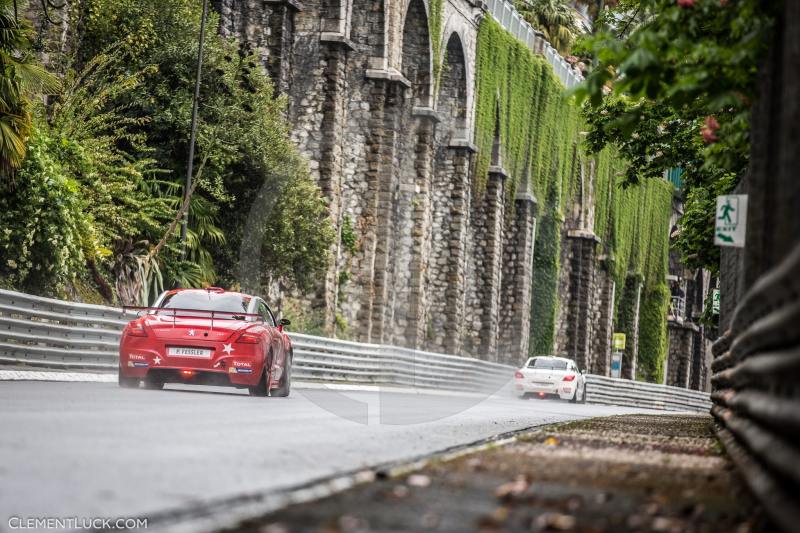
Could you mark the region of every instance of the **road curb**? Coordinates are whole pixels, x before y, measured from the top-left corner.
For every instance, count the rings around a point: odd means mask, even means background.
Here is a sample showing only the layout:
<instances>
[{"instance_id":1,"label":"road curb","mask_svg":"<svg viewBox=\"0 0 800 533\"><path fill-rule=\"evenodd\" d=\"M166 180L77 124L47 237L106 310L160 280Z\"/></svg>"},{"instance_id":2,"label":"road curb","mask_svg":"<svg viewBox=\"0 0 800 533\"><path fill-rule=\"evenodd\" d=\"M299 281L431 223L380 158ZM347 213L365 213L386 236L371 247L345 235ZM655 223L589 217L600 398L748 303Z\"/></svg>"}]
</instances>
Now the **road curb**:
<instances>
[{"instance_id":1,"label":"road curb","mask_svg":"<svg viewBox=\"0 0 800 533\"><path fill-rule=\"evenodd\" d=\"M320 478L301 484L284 488L230 497L208 502L200 502L189 507L142 516L148 520L147 532L188 533L210 533L234 528L243 522L261 517L292 505L307 503L328 497L380 478L395 478L420 469L435 461L449 461L465 455L504 445L514 441L522 435L564 422L534 425L495 435L460 445L453 446L409 459L390 462ZM587 419L596 417L583 417Z\"/></svg>"}]
</instances>

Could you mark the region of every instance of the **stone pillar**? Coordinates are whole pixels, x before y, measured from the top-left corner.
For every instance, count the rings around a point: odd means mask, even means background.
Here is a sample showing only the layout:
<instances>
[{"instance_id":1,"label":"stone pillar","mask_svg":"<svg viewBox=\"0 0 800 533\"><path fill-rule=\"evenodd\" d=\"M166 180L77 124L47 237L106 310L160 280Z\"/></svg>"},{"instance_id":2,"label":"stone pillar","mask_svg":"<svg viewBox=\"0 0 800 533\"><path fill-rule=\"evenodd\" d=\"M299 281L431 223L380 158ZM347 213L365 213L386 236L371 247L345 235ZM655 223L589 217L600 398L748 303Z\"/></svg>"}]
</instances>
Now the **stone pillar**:
<instances>
[{"instance_id":1,"label":"stone pillar","mask_svg":"<svg viewBox=\"0 0 800 533\"><path fill-rule=\"evenodd\" d=\"M465 324L464 339L464 351L481 359L488 360L496 360L500 292L502 280L502 234L504 227L504 193L507 174L501 166L490 166L486 189L481 199L473 205L472 213L474 250L472 259L473 278L465 309L469 319Z\"/></svg>"},{"instance_id":2,"label":"stone pillar","mask_svg":"<svg viewBox=\"0 0 800 533\"><path fill-rule=\"evenodd\" d=\"M457 140L438 146L431 196L431 249L427 273L426 306L430 329L425 345L427 350L454 354L461 353L464 324L464 297L466 290L466 251L469 222L471 182L469 172L471 154L476 150L469 142Z\"/></svg>"},{"instance_id":3,"label":"stone pillar","mask_svg":"<svg viewBox=\"0 0 800 533\"><path fill-rule=\"evenodd\" d=\"M393 131L386 132L387 103L389 107L388 113L391 118L393 111L392 106L396 106L396 96L389 101L387 96L392 84L388 80L377 79L372 82L369 128L367 139L366 170L367 191L363 200L363 208L364 230L362 238L364 256L359 274L360 283L363 288L361 305L357 314L358 336L364 342L379 342L380 338L373 338L373 325L375 304L377 293L383 290L382 280L376 283L376 264L378 256L385 252L385 243L379 247L380 240L379 236L385 239L386 224L380 225L380 203L382 191L391 186L383 183L387 171L391 174L385 158L389 153L389 165L391 165L390 149L393 144ZM382 316L377 316L378 321L382 322Z\"/></svg>"},{"instance_id":4,"label":"stone pillar","mask_svg":"<svg viewBox=\"0 0 800 533\"><path fill-rule=\"evenodd\" d=\"M382 128L384 132L383 143L380 147L380 171L378 181L376 213L377 221L377 241L375 249L375 259L373 272L373 299L371 311L371 331L369 337L373 342L383 342L386 322L386 310L389 300L388 296L391 280L389 273L391 266L390 256L393 244L392 217L393 196L396 183L394 168L395 156L395 144L397 132L400 97L397 86L391 85L387 89Z\"/></svg>"},{"instance_id":5,"label":"stone pillar","mask_svg":"<svg viewBox=\"0 0 800 533\"><path fill-rule=\"evenodd\" d=\"M700 330L696 325L689 323L682 323L670 320L668 323L668 336L669 342L668 357L666 362L665 381L667 385L685 388L689 388L691 367L694 351L694 335Z\"/></svg>"},{"instance_id":6,"label":"stone pillar","mask_svg":"<svg viewBox=\"0 0 800 533\"><path fill-rule=\"evenodd\" d=\"M567 244L570 248L569 279L569 295L567 305L566 346L566 356L574 360L581 369L586 369L592 366L593 359L591 339L592 331L592 299L596 265L595 261L597 245L600 241L598 237L588 230L569 230L567 234Z\"/></svg>"},{"instance_id":7,"label":"stone pillar","mask_svg":"<svg viewBox=\"0 0 800 533\"><path fill-rule=\"evenodd\" d=\"M704 326L698 326L697 331L693 332L690 376L688 387L694 390L703 390L706 373L706 366L705 362L706 354L706 345L704 330Z\"/></svg>"},{"instance_id":8,"label":"stone pillar","mask_svg":"<svg viewBox=\"0 0 800 533\"><path fill-rule=\"evenodd\" d=\"M415 188L412 194L413 198L410 207L413 224L412 229L412 244L410 265L401 264L399 268L410 268L409 291L406 313L407 324L403 341L408 348L421 348L425 342L427 328L425 279L430 255L431 239L431 182L434 126L438 121L432 110L415 108L414 115L417 127L416 145L414 151Z\"/></svg>"},{"instance_id":9,"label":"stone pillar","mask_svg":"<svg viewBox=\"0 0 800 533\"><path fill-rule=\"evenodd\" d=\"M443 349L444 353L459 354L462 350L465 308L466 274L465 263L467 234L469 227L469 220L471 196L471 181L470 170L471 154L475 152L474 146L466 142L461 143L451 143L449 148L452 164L452 172L447 174L450 184L449 230L446 248L448 252L445 294L444 322L442 326L444 330Z\"/></svg>"},{"instance_id":10,"label":"stone pillar","mask_svg":"<svg viewBox=\"0 0 800 533\"><path fill-rule=\"evenodd\" d=\"M321 50L324 65L323 75L324 81L323 92L320 152L318 183L323 194L328 201L329 213L334 225L341 232L342 223L342 186L344 133L347 121L347 93L348 89L347 72L348 55L352 49L350 43L339 41L324 41ZM315 306L324 310L324 328L335 333L335 318L338 300L338 280L341 238L340 232L332 250L333 260L326 273L324 284L317 292Z\"/></svg>"},{"instance_id":11,"label":"stone pillar","mask_svg":"<svg viewBox=\"0 0 800 533\"><path fill-rule=\"evenodd\" d=\"M519 365L527 358L530 329L531 290L537 199L527 191L526 185L515 199L514 206L515 210L514 217L506 231L503 250L502 282L498 352L498 362Z\"/></svg>"},{"instance_id":12,"label":"stone pillar","mask_svg":"<svg viewBox=\"0 0 800 533\"><path fill-rule=\"evenodd\" d=\"M609 272L603 269L599 271L596 280L596 304L594 314L594 332L592 346L595 355L592 366L588 369L591 373L606 376L610 375L611 342L613 330L615 294L616 288L615 283Z\"/></svg>"},{"instance_id":13,"label":"stone pillar","mask_svg":"<svg viewBox=\"0 0 800 533\"><path fill-rule=\"evenodd\" d=\"M642 285L639 275L629 274L626 278L625 284L619 305L621 309L616 321L617 331L624 333L626 337L626 348L623 355L621 369L621 377L628 379L636 379L636 364L638 356L638 343L639 321ZM626 315L625 310L629 308L630 312Z\"/></svg>"}]
</instances>

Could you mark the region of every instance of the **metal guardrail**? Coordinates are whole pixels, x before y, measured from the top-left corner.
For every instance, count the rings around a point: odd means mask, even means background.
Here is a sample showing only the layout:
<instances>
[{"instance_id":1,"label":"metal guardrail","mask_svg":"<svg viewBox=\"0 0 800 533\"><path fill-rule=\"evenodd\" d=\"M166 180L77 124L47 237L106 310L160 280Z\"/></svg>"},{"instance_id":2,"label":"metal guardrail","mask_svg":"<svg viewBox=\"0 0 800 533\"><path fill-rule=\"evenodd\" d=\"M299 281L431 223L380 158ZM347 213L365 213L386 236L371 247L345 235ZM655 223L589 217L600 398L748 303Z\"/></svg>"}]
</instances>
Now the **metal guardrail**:
<instances>
[{"instance_id":1,"label":"metal guardrail","mask_svg":"<svg viewBox=\"0 0 800 533\"><path fill-rule=\"evenodd\" d=\"M514 370L511 366L465 357L434 353L385 345L362 343L291 333L294 352L293 374L297 380L331 383L388 384L412 387L494 393L510 383ZM135 314L116 308L67 302L0 289L0 363L65 368L116 369L118 362L118 344L122 328ZM710 405L708 394L678 388L599 376L589 375L587 389L589 402L681 411L709 411Z\"/></svg>"},{"instance_id":2,"label":"metal guardrail","mask_svg":"<svg viewBox=\"0 0 800 533\"><path fill-rule=\"evenodd\" d=\"M786 531L795 531L800 520L800 507L797 496L800 492L800 388L800 276L800 245L785 260L755 283L736 307L730 329L711 347L715 358L712 364L713 414L718 421L720 438L753 490L777 524Z\"/></svg>"},{"instance_id":3,"label":"metal guardrail","mask_svg":"<svg viewBox=\"0 0 800 533\"><path fill-rule=\"evenodd\" d=\"M711 401L708 393L675 387L596 375L587 375L587 401L591 403L632 406L645 408L678 411L688 411L708 413L711 407Z\"/></svg>"},{"instance_id":4,"label":"metal guardrail","mask_svg":"<svg viewBox=\"0 0 800 533\"><path fill-rule=\"evenodd\" d=\"M572 88L583 80L583 76L568 63L544 37L541 33L535 30L522 16L512 4L506 0L486 0L486 10L508 31L534 52L544 56L553 69L559 80L568 88Z\"/></svg>"},{"instance_id":5,"label":"metal guardrail","mask_svg":"<svg viewBox=\"0 0 800 533\"><path fill-rule=\"evenodd\" d=\"M68 302L0 289L0 363L22 364L55 368L117 369L119 338L124 325L137 315L132 312L126 313L117 308ZM390 384L414 387L494 392L509 381L513 368L495 363L469 358L374 344L359 343L292 333L294 356L293 374L298 379L333 383Z\"/></svg>"}]
</instances>

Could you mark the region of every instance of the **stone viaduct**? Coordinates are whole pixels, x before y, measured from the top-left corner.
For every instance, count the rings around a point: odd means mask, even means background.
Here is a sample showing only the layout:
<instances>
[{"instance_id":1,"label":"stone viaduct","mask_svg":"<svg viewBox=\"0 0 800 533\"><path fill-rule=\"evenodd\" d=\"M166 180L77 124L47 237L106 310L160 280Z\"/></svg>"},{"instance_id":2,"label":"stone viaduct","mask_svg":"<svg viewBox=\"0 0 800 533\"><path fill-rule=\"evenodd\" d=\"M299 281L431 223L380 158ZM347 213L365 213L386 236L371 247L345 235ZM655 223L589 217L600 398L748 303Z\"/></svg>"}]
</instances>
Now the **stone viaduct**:
<instances>
[{"instance_id":1,"label":"stone viaduct","mask_svg":"<svg viewBox=\"0 0 800 533\"><path fill-rule=\"evenodd\" d=\"M391 344L518 364L528 354L533 258L537 205L523 178L514 202L506 201L505 187L510 177L502 164L499 140L495 143L486 191L479 193L472 188L476 148L474 144L476 49L480 19L488 14L484 2L469 0L302 0L214 0L222 34L235 37L258 54L281 92L288 96L292 136L327 199L340 236L333 252L335 258L312 305L323 312L327 330L346 322L349 336L360 341ZM593 229L592 167L581 171L581 192L564 212L555 353L573 356L582 367L601 374L608 374L615 293L617 289L603 266ZM342 231L355 233L355 247L343 246ZM635 364L622 369L631 377ZM636 341L634 333L632 352L635 359Z\"/></svg>"},{"instance_id":2,"label":"stone viaduct","mask_svg":"<svg viewBox=\"0 0 800 533\"><path fill-rule=\"evenodd\" d=\"M523 192L515 202L516 216L506 218L504 196L505 172L499 164L492 168L487 192L479 196L472 194L474 69L478 23L485 13L480 4L465 0L443 1L441 44L433 44L429 23L431 4L424 0L315 0L307 1L219 0L216 7L221 15L221 31L255 48L281 91L289 96L289 115L294 139L330 203L331 214L340 229L351 224L359 240L353 253L339 246L317 303L324 308L328 326L339 312L359 340L495 358L500 351L517 356L527 352L535 199ZM440 60L442 72L437 87L433 69ZM350 282L340 285L344 271Z\"/></svg>"}]
</instances>

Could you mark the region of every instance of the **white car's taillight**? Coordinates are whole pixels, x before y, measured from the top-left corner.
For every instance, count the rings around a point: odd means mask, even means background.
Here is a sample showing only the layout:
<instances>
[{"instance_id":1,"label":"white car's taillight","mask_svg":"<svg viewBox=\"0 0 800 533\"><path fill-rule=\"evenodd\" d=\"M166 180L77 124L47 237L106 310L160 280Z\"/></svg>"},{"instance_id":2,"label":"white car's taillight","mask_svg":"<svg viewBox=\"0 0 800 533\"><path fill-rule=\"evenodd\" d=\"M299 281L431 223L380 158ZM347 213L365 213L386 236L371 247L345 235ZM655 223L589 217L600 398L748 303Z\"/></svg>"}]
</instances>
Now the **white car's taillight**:
<instances>
[{"instance_id":1,"label":"white car's taillight","mask_svg":"<svg viewBox=\"0 0 800 533\"><path fill-rule=\"evenodd\" d=\"M521 372L517 371L516 371L514 376L516 380L517 379L523 379L524 377L524 376Z\"/></svg>"},{"instance_id":2,"label":"white car's taillight","mask_svg":"<svg viewBox=\"0 0 800 533\"><path fill-rule=\"evenodd\" d=\"M567 381L569 382L574 380L576 376L574 374L572 375L568 375L563 378L563 381Z\"/></svg>"}]
</instances>

